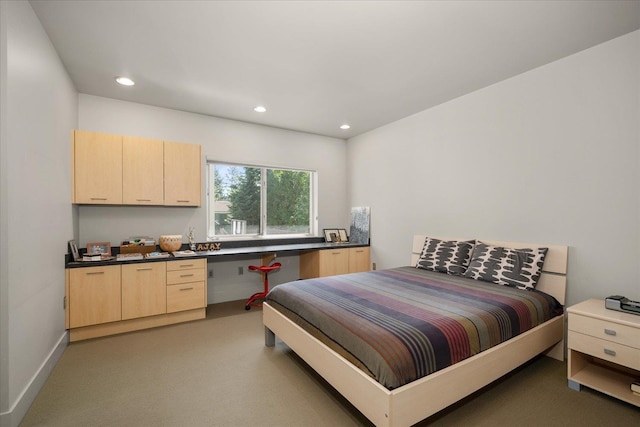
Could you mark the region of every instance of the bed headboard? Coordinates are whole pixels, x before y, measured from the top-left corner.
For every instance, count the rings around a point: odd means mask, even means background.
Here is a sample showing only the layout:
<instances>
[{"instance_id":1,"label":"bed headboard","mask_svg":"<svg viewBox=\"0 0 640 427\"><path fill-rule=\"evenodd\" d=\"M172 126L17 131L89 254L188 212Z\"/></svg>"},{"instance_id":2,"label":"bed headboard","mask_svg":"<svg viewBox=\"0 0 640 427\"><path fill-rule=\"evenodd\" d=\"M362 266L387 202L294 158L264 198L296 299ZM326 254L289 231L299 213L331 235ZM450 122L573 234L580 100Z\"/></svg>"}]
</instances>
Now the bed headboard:
<instances>
[{"instance_id":1,"label":"bed headboard","mask_svg":"<svg viewBox=\"0 0 640 427\"><path fill-rule=\"evenodd\" d=\"M521 248L531 248L544 247L548 248L543 267L543 271L536 287L536 289L551 295L564 305L566 294L566 281L568 254L568 246L509 242L480 239L474 239L490 245L497 246L507 247L516 249ZM411 265L415 266L423 248L424 242L427 235L414 235L412 248ZM429 235L431 237L443 240L475 240L472 238L454 238L433 236Z\"/></svg>"}]
</instances>

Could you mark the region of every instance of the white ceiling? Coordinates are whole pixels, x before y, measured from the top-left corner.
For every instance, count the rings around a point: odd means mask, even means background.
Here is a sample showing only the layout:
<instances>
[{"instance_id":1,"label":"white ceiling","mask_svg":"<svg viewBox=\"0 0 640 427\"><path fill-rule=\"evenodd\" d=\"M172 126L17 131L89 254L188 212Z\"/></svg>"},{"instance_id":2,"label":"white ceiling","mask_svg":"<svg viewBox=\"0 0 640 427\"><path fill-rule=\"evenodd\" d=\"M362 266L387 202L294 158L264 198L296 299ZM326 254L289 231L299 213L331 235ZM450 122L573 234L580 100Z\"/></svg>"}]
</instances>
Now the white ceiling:
<instances>
[{"instance_id":1,"label":"white ceiling","mask_svg":"<svg viewBox=\"0 0 640 427\"><path fill-rule=\"evenodd\" d=\"M79 92L89 94L341 138L349 138L640 28L640 1L315 1L80 1L30 0ZM131 88L117 85L113 78L122 75L130 76L137 84ZM258 103L269 110L261 114L252 111ZM342 123L351 123L351 130L339 130Z\"/></svg>"}]
</instances>

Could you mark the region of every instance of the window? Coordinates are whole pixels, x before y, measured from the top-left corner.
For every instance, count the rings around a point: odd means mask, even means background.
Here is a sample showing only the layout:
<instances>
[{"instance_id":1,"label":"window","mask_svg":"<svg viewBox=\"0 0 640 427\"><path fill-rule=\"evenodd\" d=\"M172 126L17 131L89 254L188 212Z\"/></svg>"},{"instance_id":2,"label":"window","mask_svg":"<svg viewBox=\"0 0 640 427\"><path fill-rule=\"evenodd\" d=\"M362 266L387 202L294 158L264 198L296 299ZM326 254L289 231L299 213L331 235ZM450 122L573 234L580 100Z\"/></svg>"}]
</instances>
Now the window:
<instances>
[{"instance_id":1,"label":"window","mask_svg":"<svg viewBox=\"0 0 640 427\"><path fill-rule=\"evenodd\" d=\"M209 183L208 206L208 238L228 237L314 235L316 230L313 191L316 172L300 170L281 169L208 162Z\"/></svg>"}]
</instances>

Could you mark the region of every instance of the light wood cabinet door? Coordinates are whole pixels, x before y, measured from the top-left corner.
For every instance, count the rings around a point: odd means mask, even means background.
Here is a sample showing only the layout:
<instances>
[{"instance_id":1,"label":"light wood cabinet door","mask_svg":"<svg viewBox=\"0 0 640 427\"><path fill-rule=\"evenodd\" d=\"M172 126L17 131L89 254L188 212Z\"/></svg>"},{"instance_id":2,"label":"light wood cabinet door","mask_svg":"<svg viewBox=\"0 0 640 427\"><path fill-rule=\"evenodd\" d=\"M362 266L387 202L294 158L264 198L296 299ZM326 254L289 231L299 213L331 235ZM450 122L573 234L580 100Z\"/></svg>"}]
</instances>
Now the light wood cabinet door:
<instances>
[{"instance_id":1,"label":"light wood cabinet door","mask_svg":"<svg viewBox=\"0 0 640 427\"><path fill-rule=\"evenodd\" d=\"M141 263L122 265L122 320L125 320L161 314L166 313L166 262L155 262L153 263Z\"/></svg>"},{"instance_id":2,"label":"light wood cabinet door","mask_svg":"<svg viewBox=\"0 0 640 427\"><path fill-rule=\"evenodd\" d=\"M164 174L163 169L164 145L162 140L124 136L122 141L123 147L122 172L123 184L123 204L134 205L164 205Z\"/></svg>"},{"instance_id":3,"label":"light wood cabinet door","mask_svg":"<svg viewBox=\"0 0 640 427\"><path fill-rule=\"evenodd\" d=\"M165 141L164 144L164 177L165 181L164 192L164 204L171 206L201 206L201 187L202 183L201 162L201 145L189 144Z\"/></svg>"},{"instance_id":4,"label":"light wood cabinet door","mask_svg":"<svg viewBox=\"0 0 640 427\"><path fill-rule=\"evenodd\" d=\"M355 248L349 248L349 273L365 272L370 270L370 247L357 247Z\"/></svg>"},{"instance_id":5,"label":"light wood cabinet door","mask_svg":"<svg viewBox=\"0 0 640 427\"><path fill-rule=\"evenodd\" d=\"M72 202L80 204L122 204L122 136L75 130L73 137L73 145Z\"/></svg>"},{"instance_id":6,"label":"light wood cabinet door","mask_svg":"<svg viewBox=\"0 0 640 427\"><path fill-rule=\"evenodd\" d=\"M121 267L117 266L103 266L71 269L69 281L69 326L74 328L117 321L121 320Z\"/></svg>"},{"instance_id":7,"label":"light wood cabinet door","mask_svg":"<svg viewBox=\"0 0 640 427\"><path fill-rule=\"evenodd\" d=\"M319 251L319 277L322 277L349 273L349 249L339 249L323 250Z\"/></svg>"}]
</instances>

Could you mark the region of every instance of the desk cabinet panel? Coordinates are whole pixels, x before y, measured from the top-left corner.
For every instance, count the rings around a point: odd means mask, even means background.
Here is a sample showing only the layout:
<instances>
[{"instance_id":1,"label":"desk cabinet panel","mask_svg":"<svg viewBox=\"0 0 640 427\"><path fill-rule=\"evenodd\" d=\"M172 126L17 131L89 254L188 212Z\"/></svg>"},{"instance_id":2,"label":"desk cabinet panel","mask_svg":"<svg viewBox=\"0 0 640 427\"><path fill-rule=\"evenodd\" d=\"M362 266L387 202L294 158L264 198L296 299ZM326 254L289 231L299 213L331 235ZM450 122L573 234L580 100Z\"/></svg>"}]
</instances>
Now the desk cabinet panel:
<instances>
[{"instance_id":1,"label":"desk cabinet panel","mask_svg":"<svg viewBox=\"0 0 640 427\"><path fill-rule=\"evenodd\" d=\"M341 248L311 251L301 253L300 258L300 278L304 279L367 271L369 270L370 258L368 247L357 247L355 248Z\"/></svg>"},{"instance_id":2,"label":"desk cabinet panel","mask_svg":"<svg viewBox=\"0 0 640 427\"><path fill-rule=\"evenodd\" d=\"M121 267L117 266L106 266L72 269L70 273L69 290L69 317L70 327L73 328L117 321L121 320Z\"/></svg>"},{"instance_id":3,"label":"desk cabinet panel","mask_svg":"<svg viewBox=\"0 0 640 427\"><path fill-rule=\"evenodd\" d=\"M357 247L355 248L349 248L349 273L361 272L365 272L370 270L370 247Z\"/></svg>"},{"instance_id":4,"label":"desk cabinet panel","mask_svg":"<svg viewBox=\"0 0 640 427\"><path fill-rule=\"evenodd\" d=\"M122 265L122 320L132 319L166 313L166 263L162 262L157 262L153 263L146 263Z\"/></svg>"},{"instance_id":5,"label":"desk cabinet panel","mask_svg":"<svg viewBox=\"0 0 640 427\"><path fill-rule=\"evenodd\" d=\"M349 249L333 249L331 250L321 250L319 256L319 277L332 276L332 275L347 274L349 271Z\"/></svg>"}]
</instances>

